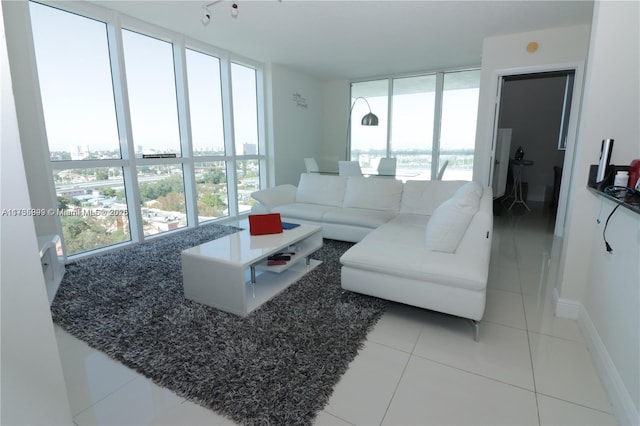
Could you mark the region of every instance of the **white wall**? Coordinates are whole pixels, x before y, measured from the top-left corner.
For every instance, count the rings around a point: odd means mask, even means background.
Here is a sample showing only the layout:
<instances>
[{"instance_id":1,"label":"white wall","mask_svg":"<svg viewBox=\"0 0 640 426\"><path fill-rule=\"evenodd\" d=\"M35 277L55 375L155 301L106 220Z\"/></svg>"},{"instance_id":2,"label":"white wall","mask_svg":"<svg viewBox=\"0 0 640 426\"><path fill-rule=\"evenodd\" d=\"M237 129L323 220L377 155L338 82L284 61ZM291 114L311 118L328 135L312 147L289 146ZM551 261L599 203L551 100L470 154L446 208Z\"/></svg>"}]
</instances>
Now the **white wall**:
<instances>
[{"instance_id":1,"label":"white wall","mask_svg":"<svg viewBox=\"0 0 640 426\"><path fill-rule=\"evenodd\" d=\"M35 228L32 218L28 216L3 216L1 220L1 329L1 378L0 423L4 425L71 425L72 420L43 277L39 259ZM2 96L1 119L2 124L1 169L1 190L0 209L27 208L31 207L22 155L11 77L5 70L9 70L3 11L0 7L0 24L2 28L1 59L1 90Z\"/></svg>"},{"instance_id":2,"label":"white wall","mask_svg":"<svg viewBox=\"0 0 640 426\"><path fill-rule=\"evenodd\" d=\"M347 130L350 105L350 82L346 80L334 80L336 81L325 82L323 87L324 95L324 142L320 149L319 156L329 168L332 165L337 168L336 162L347 158L346 150L347 140Z\"/></svg>"},{"instance_id":3,"label":"white wall","mask_svg":"<svg viewBox=\"0 0 640 426\"><path fill-rule=\"evenodd\" d=\"M586 26L575 26L485 38L483 45L478 118L473 176L475 180L489 184L491 166L491 153L498 82L498 76L507 73L517 74L521 70L526 69L542 71L551 66L581 62L585 60L587 53L590 27ZM530 41L538 42L539 48L535 53L528 53L526 47Z\"/></svg>"},{"instance_id":4,"label":"white wall","mask_svg":"<svg viewBox=\"0 0 640 426\"><path fill-rule=\"evenodd\" d=\"M640 424L640 273L640 215L622 208L617 211L610 221L606 235L613 249L611 254L606 252L602 236L605 220L615 205L593 194L586 189L589 166L598 162L601 139L615 138L611 163L620 165L629 164L633 158L640 158L640 70L640 2L596 2L593 20L583 99L572 180L570 188L565 239L562 249L558 311L572 304L579 307L578 316L603 377L603 381L613 401L616 414L623 424Z\"/></svg>"},{"instance_id":5,"label":"white wall","mask_svg":"<svg viewBox=\"0 0 640 426\"><path fill-rule=\"evenodd\" d=\"M301 173L305 171L304 157L318 157L323 138L323 85L319 80L277 64L271 64L268 68L271 82L272 134L274 145L274 158L270 158L274 165L275 179L275 185L288 183L297 184ZM293 98L294 94L299 94L304 100L306 107L299 106Z\"/></svg>"}]
</instances>

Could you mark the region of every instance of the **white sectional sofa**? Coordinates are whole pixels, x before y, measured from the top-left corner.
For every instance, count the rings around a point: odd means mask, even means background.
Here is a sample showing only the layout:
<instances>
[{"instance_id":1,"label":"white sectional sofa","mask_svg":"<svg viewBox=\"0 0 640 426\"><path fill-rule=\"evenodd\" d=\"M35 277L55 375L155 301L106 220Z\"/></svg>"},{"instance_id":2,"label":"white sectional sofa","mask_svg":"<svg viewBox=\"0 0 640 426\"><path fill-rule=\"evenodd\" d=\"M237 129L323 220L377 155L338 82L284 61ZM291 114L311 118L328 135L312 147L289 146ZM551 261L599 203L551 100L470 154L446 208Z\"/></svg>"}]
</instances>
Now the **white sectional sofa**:
<instances>
[{"instance_id":1,"label":"white sectional sofa","mask_svg":"<svg viewBox=\"0 0 640 426\"><path fill-rule=\"evenodd\" d=\"M474 338L478 340L478 323L484 312L493 227L493 199L491 189L474 182L456 181L409 181L405 183L394 179L372 177L368 178L313 174L302 174L298 186L284 185L252 193L252 197L261 203L253 208L254 213L279 212L284 221L322 225L324 238L356 242L341 258L342 287L348 290L470 319L474 325Z\"/></svg>"}]
</instances>

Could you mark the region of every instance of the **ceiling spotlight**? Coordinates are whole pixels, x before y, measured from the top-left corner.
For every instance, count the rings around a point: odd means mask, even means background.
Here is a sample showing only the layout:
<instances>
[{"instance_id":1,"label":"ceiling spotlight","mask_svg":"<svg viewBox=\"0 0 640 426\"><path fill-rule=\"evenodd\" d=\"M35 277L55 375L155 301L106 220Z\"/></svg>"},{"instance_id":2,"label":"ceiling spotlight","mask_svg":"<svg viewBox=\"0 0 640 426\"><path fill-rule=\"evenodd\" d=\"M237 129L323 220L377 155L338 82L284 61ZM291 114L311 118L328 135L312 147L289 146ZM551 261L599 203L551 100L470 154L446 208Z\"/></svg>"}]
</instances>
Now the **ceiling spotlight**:
<instances>
[{"instance_id":1,"label":"ceiling spotlight","mask_svg":"<svg viewBox=\"0 0 640 426\"><path fill-rule=\"evenodd\" d=\"M207 25L208 25L211 19L211 13L207 7L205 6L203 6L204 11L201 20L202 24L206 26Z\"/></svg>"},{"instance_id":2,"label":"ceiling spotlight","mask_svg":"<svg viewBox=\"0 0 640 426\"><path fill-rule=\"evenodd\" d=\"M239 12L238 5L235 1L232 5L231 12L231 16L235 18L237 17Z\"/></svg>"}]
</instances>

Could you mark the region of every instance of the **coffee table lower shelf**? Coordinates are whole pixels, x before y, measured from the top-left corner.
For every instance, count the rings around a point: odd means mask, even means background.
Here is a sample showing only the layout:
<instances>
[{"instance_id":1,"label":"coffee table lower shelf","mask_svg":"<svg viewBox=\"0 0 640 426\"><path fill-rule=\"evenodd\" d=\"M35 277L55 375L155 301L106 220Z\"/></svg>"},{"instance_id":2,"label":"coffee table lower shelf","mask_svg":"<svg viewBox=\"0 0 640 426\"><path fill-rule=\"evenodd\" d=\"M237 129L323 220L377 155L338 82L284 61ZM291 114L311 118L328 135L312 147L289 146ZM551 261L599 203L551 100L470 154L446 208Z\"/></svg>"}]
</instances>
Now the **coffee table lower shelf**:
<instances>
[{"instance_id":1,"label":"coffee table lower shelf","mask_svg":"<svg viewBox=\"0 0 640 426\"><path fill-rule=\"evenodd\" d=\"M252 284L250 278L245 282L245 291L246 313L237 312L236 314L245 316L278 294L285 290L285 289L321 264L320 260L310 259L308 265L303 261L299 261L285 271L279 273L275 272L269 272L257 269L256 274L256 283Z\"/></svg>"},{"instance_id":2,"label":"coffee table lower shelf","mask_svg":"<svg viewBox=\"0 0 640 426\"><path fill-rule=\"evenodd\" d=\"M279 235L251 236L248 231L243 231L182 251L182 268L185 298L244 317L272 298L319 265L321 261L309 257L323 245L321 227L302 225ZM267 260L270 255L281 252L295 252L290 261L283 265L267 266Z\"/></svg>"}]
</instances>

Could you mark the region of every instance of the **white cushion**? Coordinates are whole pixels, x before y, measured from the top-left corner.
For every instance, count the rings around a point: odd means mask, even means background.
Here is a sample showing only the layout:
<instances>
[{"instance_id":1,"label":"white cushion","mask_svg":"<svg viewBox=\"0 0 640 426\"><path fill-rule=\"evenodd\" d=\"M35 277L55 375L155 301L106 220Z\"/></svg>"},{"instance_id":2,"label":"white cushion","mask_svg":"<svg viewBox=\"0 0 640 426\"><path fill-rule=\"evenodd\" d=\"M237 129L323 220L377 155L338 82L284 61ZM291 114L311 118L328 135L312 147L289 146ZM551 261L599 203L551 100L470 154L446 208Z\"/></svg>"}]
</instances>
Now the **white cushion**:
<instances>
[{"instance_id":1,"label":"white cushion","mask_svg":"<svg viewBox=\"0 0 640 426\"><path fill-rule=\"evenodd\" d=\"M469 225L473 217L478 210L482 192L482 188L478 183L470 182L459 189L451 198L440 205L434 212L426 226L426 248L429 250L450 253L455 252Z\"/></svg>"},{"instance_id":2,"label":"white cushion","mask_svg":"<svg viewBox=\"0 0 640 426\"><path fill-rule=\"evenodd\" d=\"M344 204L343 203L347 178L343 176L312 174L303 174L301 175L295 198L296 202L301 203L317 204L340 207Z\"/></svg>"},{"instance_id":3,"label":"white cushion","mask_svg":"<svg viewBox=\"0 0 640 426\"><path fill-rule=\"evenodd\" d=\"M295 186L288 184L284 184L270 188L253 192L251 195L254 199L261 203L268 211L279 205L291 203L295 201L295 196L297 189Z\"/></svg>"},{"instance_id":4,"label":"white cushion","mask_svg":"<svg viewBox=\"0 0 640 426\"><path fill-rule=\"evenodd\" d=\"M403 190L403 185L401 181L394 179L387 179L356 177L350 176L347 181L344 202L344 207L351 208L360 208L365 209L398 211Z\"/></svg>"},{"instance_id":5,"label":"white cushion","mask_svg":"<svg viewBox=\"0 0 640 426\"><path fill-rule=\"evenodd\" d=\"M456 190L466 183L466 181L407 181L404 185L404 189L401 202L400 213L427 215L432 215L437 207L452 196Z\"/></svg>"},{"instance_id":6,"label":"white cushion","mask_svg":"<svg viewBox=\"0 0 640 426\"><path fill-rule=\"evenodd\" d=\"M452 197L465 197L469 203L475 204L479 205L480 199L483 192L482 185L477 182L473 181L466 183L455 191Z\"/></svg>"},{"instance_id":7,"label":"white cushion","mask_svg":"<svg viewBox=\"0 0 640 426\"><path fill-rule=\"evenodd\" d=\"M396 214L396 212L388 210L361 209L357 208L341 208L328 211L323 215L322 220L327 223L337 223L352 226L376 228L391 220Z\"/></svg>"},{"instance_id":8,"label":"white cushion","mask_svg":"<svg viewBox=\"0 0 640 426\"><path fill-rule=\"evenodd\" d=\"M277 206L270 212L276 213L280 213L281 217L285 217L295 219L318 221L322 221L324 216L327 212L335 209L340 210L340 208L308 203L293 203L289 204Z\"/></svg>"}]
</instances>

